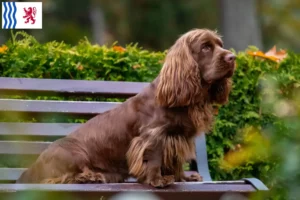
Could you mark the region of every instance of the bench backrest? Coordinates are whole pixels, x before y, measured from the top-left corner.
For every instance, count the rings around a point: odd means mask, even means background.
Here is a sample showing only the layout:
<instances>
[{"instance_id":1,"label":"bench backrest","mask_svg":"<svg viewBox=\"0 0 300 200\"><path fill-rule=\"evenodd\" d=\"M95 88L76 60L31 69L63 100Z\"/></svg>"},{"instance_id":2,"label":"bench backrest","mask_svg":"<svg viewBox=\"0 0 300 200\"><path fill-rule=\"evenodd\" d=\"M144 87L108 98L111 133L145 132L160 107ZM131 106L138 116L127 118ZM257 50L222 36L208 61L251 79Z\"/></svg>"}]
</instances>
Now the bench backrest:
<instances>
[{"instance_id":1,"label":"bench backrest","mask_svg":"<svg viewBox=\"0 0 300 200\"><path fill-rule=\"evenodd\" d=\"M53 141L68 134L77 128L84 121L98 114L106 111L116 106L122 102L112 102L110 98L119 98L126 99L138 93L149 83L127 82L99 81L73 80L41 79L15 78L10 78L0 77L0 177L0 181L5 182L13 182L18 178L25 168L29 166L46 147ZM190 166L190 170L199 172L203 177L206 182L211 180L208 167L205 137L204 134L196 139L196 150L197 158ZM74 119L83 119L74 123ZM36 121L32 122L33 117ZM63 100L59 99L57 97L63 98ZM29 95L32 98L28 99Z\"/></svg>"}]
</instances>

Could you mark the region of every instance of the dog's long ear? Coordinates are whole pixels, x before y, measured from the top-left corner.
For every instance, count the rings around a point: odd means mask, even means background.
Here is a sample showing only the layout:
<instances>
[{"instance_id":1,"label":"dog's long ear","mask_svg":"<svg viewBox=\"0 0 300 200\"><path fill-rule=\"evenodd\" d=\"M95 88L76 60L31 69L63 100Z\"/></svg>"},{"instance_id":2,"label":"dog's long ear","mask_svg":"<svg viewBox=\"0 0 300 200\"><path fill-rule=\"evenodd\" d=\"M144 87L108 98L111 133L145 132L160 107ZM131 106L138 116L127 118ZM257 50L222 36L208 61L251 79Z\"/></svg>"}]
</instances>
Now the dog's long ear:
<instances>
[{"instance_id":1,"label":"dog's long ear","mask_svg":"<svg viewBox=\"0 0 300 200\"><path fill-rule=\"evenodd\" d=\"M191 43L186 36L181 36L170 49L166 56L164 64L159 75L159 81L158 86L156 92L156 100L159 105L168 107L172 107L187 106L193 103L195 100L196 95L199 95L201 88L200 84L201 80L200 75L200 70L198 64L194 59L191 51L189 45Z\"/></svg>"},{"instance_id":2,"label":"dog's long ear","mask_svg":"<svg viewBox=\"0 0 300 200\"><path fill-rule=\"evenodd\" d=\"M210 101L211 103L222 104L226 104L228 101L229 96L232 86L232 80L230 79L223 79L211 85L209 92L210 97Z\"/></svg>"}]
</instances>

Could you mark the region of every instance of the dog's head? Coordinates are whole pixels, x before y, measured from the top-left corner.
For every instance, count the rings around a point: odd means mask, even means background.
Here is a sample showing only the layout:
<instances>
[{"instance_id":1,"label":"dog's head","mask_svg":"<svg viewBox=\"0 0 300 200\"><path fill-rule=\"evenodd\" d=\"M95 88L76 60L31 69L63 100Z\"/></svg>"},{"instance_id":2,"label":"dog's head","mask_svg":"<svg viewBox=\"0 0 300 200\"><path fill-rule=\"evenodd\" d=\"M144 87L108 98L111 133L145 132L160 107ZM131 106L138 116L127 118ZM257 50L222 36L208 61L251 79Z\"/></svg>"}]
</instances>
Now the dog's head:
<instances>
[{"instance_id":1,"label":"dog's head","mask_svg":"<svg viewBox=\"0 0 300 200\"><path fill-rule=\"evenodd\" d=\"M229 51L223 48L223 44L219 35L213 31L205 29L194 29L181 36L169 50L166 56L164 64L159 76L159 81L157 89L156 98L160 105L169 107L184 106L188 106L192 104L200 103L207 100L213 103L224 103L227 101L230 88L230 82L229 78L233 75L235 68L235 55Z\"/></svg>"}]
</instances>

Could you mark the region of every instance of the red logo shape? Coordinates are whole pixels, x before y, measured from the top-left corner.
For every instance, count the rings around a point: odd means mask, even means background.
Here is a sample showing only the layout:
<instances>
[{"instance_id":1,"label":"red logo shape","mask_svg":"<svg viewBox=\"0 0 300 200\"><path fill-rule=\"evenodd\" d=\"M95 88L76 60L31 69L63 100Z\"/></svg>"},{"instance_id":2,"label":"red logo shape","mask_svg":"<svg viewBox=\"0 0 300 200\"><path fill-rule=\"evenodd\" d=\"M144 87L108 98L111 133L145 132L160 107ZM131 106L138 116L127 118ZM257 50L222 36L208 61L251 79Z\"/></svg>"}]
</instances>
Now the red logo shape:
<instances>
[{"instance_id":1,"label":"red logo shape","mask_svg":"<svg viewBox=\"0 0 300 200\"><path fill-rule=\"evenodd\" d=\"M36 13L36 7L28 7L28 9L24 8L25 16L22 17L27 19L26 20L25 22L26 24L29 23L30 19L31 20L31 24L35 24L36 20L34 19L36 16L35 17Z\"/></svg>"}]
</instances>

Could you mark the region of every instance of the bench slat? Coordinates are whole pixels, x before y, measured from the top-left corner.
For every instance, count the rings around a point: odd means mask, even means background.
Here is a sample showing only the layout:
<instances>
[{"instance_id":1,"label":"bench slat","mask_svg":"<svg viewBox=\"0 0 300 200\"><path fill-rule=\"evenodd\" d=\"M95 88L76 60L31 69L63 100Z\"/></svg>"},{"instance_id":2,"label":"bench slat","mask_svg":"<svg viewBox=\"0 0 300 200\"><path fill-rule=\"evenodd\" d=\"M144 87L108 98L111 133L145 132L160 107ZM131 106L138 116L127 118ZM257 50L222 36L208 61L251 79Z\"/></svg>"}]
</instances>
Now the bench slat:
<instances>
[{"instance_id":1,"label":"bench slat","mask_svg":"<svg viewBox=\"0 0 300 200\"><path fill-rule=\"evenodd\" d=\"M226 183L222 184L194 184L176 183L171 186L164 188L154 188L150 186L143 185L136 183L128 183L124 184L94 184L84 185L80 184L76 185L35 185L9 184L3 185L0 189L0 199L24 199L28 196L33 200L38 200L42 199L45 200L62 199L69 200L74 199L79 200L90 199L88 200L111 199L119 200L122 199L150 199L157 200L155 199L168 200L178 200L187 199L192 200L207 199L211 200L230 199L246 199L250 198L250 194L256 191L250 184L231 184L227 185ZM119 196L123 194L125 196Z\"/></svg>"},{"instance_id":2,"label":"bench slat","mask_svg":"<svg viewBox=\"0 0 300 200\"><path fill-rule=\"evenodd\" d=\"M101 113L109 110L120 104L119 102L100 102L84 101L78 102L80 101L65 101L31 100L26 100L4 99L0 99L0 111L26 112L47 113L56 113L79 114L86 114L88 115Z\"/></svg>"},{"instance_id":3,"label":"bench slat","mask_svg":"<svg viewBox=\"0 0 300 200\"><path fill-rule=\"evenodd\" d=\"M51 95L55 94L66 95L73 95L71 94L90 96L100 95L108 97L108 96L125 97L132 96L136 94L141 91L141 90L150 83L142 82L103 81L76 80L47 79L29 78L16 78L0 77L0 94L5 95L43 94Z\"/></svg>"},{"instance_id":4,"label":"bench slat","mask_svg":"<svg viewBox=\"0 0 300 200\"><path fill-rule=\"evenodd\" d=\"M151 199L155 200L159 199L164 200L178 200L187 199L192 200L207 199L211 200L230 199L249 199L251 193L255 192L250 184L234 184L230 185L222 184L204 184L200 185L196 184L195 185L178 183L166 188L167 189L154 189L153 187L141 185L137 183L130 184L107 184L85 185L80 184L78 185L55 185L55 188L60 186L61 190L54 190L52 185L40 185L38 189L34 184L27 188L28 185L20 185L13 187L3 186L3 189L0 188L0 199L25 199L29 195L31 200L41 200L39 199L48 200L58 199L65 200L82 200L87 199L91 200L108 199ZM124 196L119 196L123 193ZM76 189L81 188L80 191Z\"/></svg>"},{"instance_id":5,"label":"bench slat","mask_svg":"<svg viewBox=\"0 0 300 200\"><path fill-rule=\"evenodd\" d=\"M52 142L40 142L22 141L0 141L0 154L10 154L29 155L35 155L39 154L47 148Z\"/></svg>"},{"instance_id":6,"label":"bench slat","mask_svg":"<svg viewBox=\"0 0 300 200\"><path fill-rule=\"evenodd\" d=\"M26 168L0 168L0 181L16 181L20 176L23 172L24 170L25 172Z\"/></svg>"},{"instance_id":7,"label":"bench slat","mask_svg":"<svg viewBox=\"0 0 300 200\"><path fill-rule=\"evenodd\" d=\"M0 168L0 181L16 181L20 176L27 168ZM127 179L126 182L136 182L136 179L131 177ZM186 171L184 172L187 176L193 174L191 173L195 173L192 171Z\"/></svg>"},{"instance_id":8,"label":"bench slat","mask_svg":"<svg viewBox=\"0 0 300 200\"><path fill-rule=\"evenodd\" d=\"M15 182L27 168L0 168L0 181L10 181ZM136 179L132 178L130 178L126 181L129 182L136 182ZM185 174L189 174L191 172L188 172Z\"/></svg>"},{"instance_id":9,"label":"bench slat","mask_svg":"<svg viewBox=\"0 0 300 200\"><path fill-rule=\"evenodd\" d=\"M154 188L151 186L146 185L137 183L120 183L98 184L37 184L0 184L0 192L24 191L37 190L60 191L83 191L87 192L96 191L127 191L125 192L134 191L145 191L150 189L152 191L177 192L179 191L188 193L192 191L209 191L214 192L221 191L225 192L230 190L244 192L255 191L255 188L250 184L245 183L245 181L223 181L219 182L195 182L191 183L183 182L177 182L172 185L168 187L162 188Z\"/></svg>"},{"instance_id":10,"label":"bench slat","mask_svg":"<svg viewBox=\"0 0 300 200\"><path fill-rule=\"evenodd\" d=\"M65 136L78 128L81 124L79 123L20 123L10 122L4 123L6 122L0 122L0 135L8 135L6 136L12 135L16 135L20 136L24 135L29 136Z\"/></svg>"}]
</instances>

